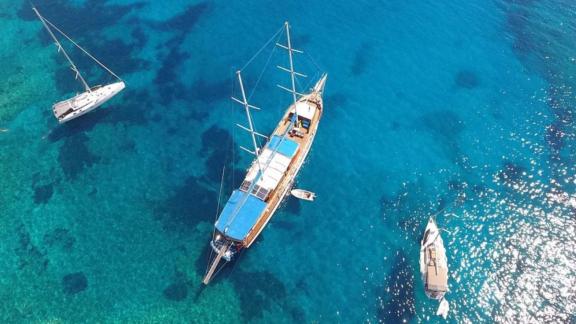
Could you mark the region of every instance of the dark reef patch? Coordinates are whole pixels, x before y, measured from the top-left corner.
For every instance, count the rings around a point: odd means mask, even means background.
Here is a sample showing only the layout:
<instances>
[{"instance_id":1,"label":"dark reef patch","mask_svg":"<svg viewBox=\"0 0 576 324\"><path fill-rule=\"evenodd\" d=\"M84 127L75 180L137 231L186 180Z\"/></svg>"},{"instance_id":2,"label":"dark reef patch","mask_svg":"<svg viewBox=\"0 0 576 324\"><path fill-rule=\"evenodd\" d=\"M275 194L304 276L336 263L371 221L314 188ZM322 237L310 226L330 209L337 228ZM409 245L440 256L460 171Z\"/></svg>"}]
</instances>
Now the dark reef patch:
<instances>
[{"instance_id":1,"label":"dark reef patch","mask_svg":"<svg viewBox=\"0 0 576 324\"><path fill-rule=\"evenodd\" d=\"M548 97L547 104L550 109L558 121L562 125L568 125L572 124L574 120L573 101L573 92L571 88L564 85L560 86L552 86L547 90Z\"/></svg>"},{"instance_id":2,"label":"dark reef patch","mask_svg":"<svg viewBox=\"0 0 576 324\"><path fill-rule=\"evenodd\" d=\"M98 124L103 121L110 112L108 109L97 109L93 111L84 115L79 118L74 119L64 124L59 125L49 133L47 137L50 142L56 142L66 138L77 136L85 136L84 133L90 131Z\"/></svg>"},{"instance_id":3,"label":"dark reef patch","mask_svg":"<svg viewBox=\"0 0 576 324\"><path fill-rule=\"evenodd\" d=\"M184 231L193 229L200 221L212 221L213 214L206 211L215 211L217 206L217 193L209 188L196 177L191 176L185 180L184 184L175 190L174 194L160 205L154 209L154 215L156 219L161 221L165 230L176 231Z\"/></svg>"},{"instance_id":4,"label":"dark reef patch","mask_svg":"<svg viewBox=\"0 0 576 324\"><path fill-rule=\"evenodd\" d=\"M515 1L508 1L508 4L502 6L506 13L506 28L514 37L512 48L513 52L520 58L525 58L530 54L537 50L537 45L532 40L532 36L529 27L530 17L529 10L523 5L514 5L519 2L514 0Z\"/></svg>"},{"instance_id":5,"label":"dark reef patch","mask_svg":"<svg viewBox=\"0 0 576 324\"><path fill-rule=\"evenodd\" d=\"M177 71L180 65L184 63L190 56L190 54L182 52L178 47L172 47L168 55L162 61L162 65L158 71L154 80L162 99L165 103L169 103L173 100L186 97L187 95L186 87L180 81Z\"/></svg>"},{"instance_id":6,"label":"dark reef patch","mask_svg":"<svg viewBox=\"0 0 576 324\"><path fill-rule=\"evenodd\" d=\"M263 271L249 272L240 269L236 269L235 273L230 278L240 299L243 320L248 322L262 317L265 310L270 309L273 305L287 306L285 300L287 293L286 289L282 282L275 277L271 273Z\"/></svg>"},{"instance_id":7,"label":"dark reef patch","mask_svg":"<svg viewBox=\"0 0 576 324\"><path fill-rule=\"evenodd\" d=\"M331 109L339 108L347 105L348 101L348 97L346 94L342 93L333 93L325 97L324 104L325 106L330 108Z\"/></svg>"},{"instance_id":8,"label":"dark reef patch","mask_svg":"<svg viewBox=\"0 0 576 324\"><path fill-rule=\"evenodd\" d=\"M419 118L419 125L417 127L426 130L439 140L441 141L447 154L451 160L460 165L462 161L460 154L461 152L458 143L459 137L465 128L464 124L457 114L449 110L441 110L428 113Z\"/></svg>"},{"instance_id":9,"label":"dark reef patch","mask_svg":"<svg viewBox=\"0 0 576 324\"><path fill-rule=\"evenodd\" d=\"M173 100L178 99L188 100L191 90L186 88L184 84L179 79L177 71L191 55L180 49L180 45L184 40L187 35L194 27L211 6L208 2L203 2L198 4L190 6L183 12L166 21L152 24L152 27L164 31L171 31L176 33L175 36L168 40L164 45L169 51L166 57L162 58L162 64L154 80L158 88L164 103L169 103Z\"/></svg>"},{"instance_id":10,"label":"dark reef patch","mask_svg":"<svg viewBox=\"0 0 576 324\"><path fill-rule=\"evenodd\" d=\"M218 147L228 147L230 142L232 141L232 137L229 132L215 125L213 125L202 134L201 140L202 146L201 150L204 152L208 150L211 150Z\"/></svg>"},{"instance_id":11,"label":"dark reef patch","mask_svg":"<svg viewBox=\"0 0 576 324\"><path fill-rule=\"evenodd\" d=\"M83 291L88 288L88 280L83 272L76 272L65 275L62 279L62 284L64 292L68 295L73 295Z\"/></svg>"},{"instance_id":12,"label":"dark reef patch","mask_svg":"<svg viewBox=\"0 0 576 324\"><path fill-rule=\"evenodd\" d=\"M299 215L301 210L301 204L300 200L296 198L289 195L286 203L285 210L290 213L295 215Z\"/></svg>"},{"instance_id":13,"label":"dark reef patch","mask_svg":"<svg viewBox=\"0 0 576 324\"><path fill-rule=\"evenodd\" d=\"M394 266L392 270L387 276L384 286L378 292L380 302L377 308L377 317L381 322L390 323L409 323L416 313L414 291L414 269L412 269L406 257L402 251L398 251L394 262Z\"/></svg>"},{"instance_id":14,"label":"dark reef patch","mask_svg":"<svg viewBox=\"0 0 576 324\"><path fill-rule=\"evenodd\" d=\"M421 117L420 120L425 128L432 133L447 139L452 139L459 136L464 129L464 124L457 114L450 110L440 110L434 112L428 113Z\"/></svg>"},{"instance_id":15,"label":"dark reef patch","mask_svg":"<svg viewBox=\"0 0 576 324\"><path fill-rule=\"evenodd\" d=\"M57 58L58 62L62 62L58 67L54 73L56 88L59 92L57 93L66 94L71 97L75 94L72 92L81 92L86 90L78 79L77 81L74 76L74 72L71 71L70 67L66 64L62 58ZM83 77L86 79L86 75L81 71Z\"/></svg>"},{"instance_id":16,"label":"dark reef patch","mask_svg":"<svg viewBox=\"0 0 576 324\"><path fill-rule=\"evenodd\" d=\"M134 43L134 45L126 43L118 39L110 39L98 38L90 43L90 52L94 55L109 68L117 74L121 76L130 73L136 72L150 68L150 63L148 61L138 58L138 54L142 47ZM117 81L113 77L100 68L98 72L99 73L105 76L111 81ZM86 60L85 64L82 66L94 66L94 62ZM97 75L89 75L90 78L95 78ZM103 79L101 76L99 79Z\"/></svg>"},{"instance_id":17,"label":"dark reef patch","mask_svg":"<svg viewBox=\"0 0 576 324\"><path fill-rule=\"evenodd\" d=\"M91 152L86 145L88 138L85 134L81 133L75 136L66 138L59 151L58 161L67 179L74 180L83 172L85 168L89 168L100 160L100 158Z\"/></svg>"},{"instance_id":18,"label":"dark reef patch","mask_svg":"<svg viewBox=\"0 0 576 324\"><path fill-rule=\"evenodd\" d=\"M564 133L561 128L563 126L558 123L554 123L546 128L545 139L546 142L551 149L553 153L557 153L563 148L564 144L564 139L563 141Z\"/></svg>"},{"instance_id":19,"label":"dark reef patch","mask_svg":"<svg viewBox=\"0 0 576 324\"><path fill-rule=\"evenodd\" d=\"M47 268L49 261L46 257L46 253L39 250L33 243L29 233L23 224L20 224L17 229L16 234L18 237L18 246L14 250L18 258L18 269L21 270L28 268L38 274L43 273Z\"/></svg>"},{"instance_id":20,"label":"dark reef patch","mask_svg":"<svg viewBox=\"0 0 576 324\"><path fill-rule=\"evenodd\" d=\"M186 299L188 295L188 291L187 284L182 282L177 282L179 283L175 283L171 284L163 290L163 296L167 299L171 301L182 301Z\"/></svg>"},{"instance_id":21,"label":"dark reef patch","mask_svg":"<svg viewBox=\"0 0 576 324\"><path fill-rule=\"evenodd\" d=\"M132 38L134 41L134 46L138 48L142 48L146 45L148 38L145 33L143 29L139 26L133 29L131 33Z\"/></svg>"},{"instance_id":22,"label":"dark reef patch","mask_svg":"<svg viewBox=\"0 0 576 324\"><path fill-rule=\"evenodd\" d=\"M397 227L405 234L405 239L412 244L420 241L423 232L429 216L444 211L453 210L465 202L465 197L474 195L473 188L467 183L460 180L451 180L441 185L446 187L442 188L442 192L445 192L447 186L448 192L440 196L436 193L440 184L433 186L427 186L423 178L419 178L417 181L405 183L392 194L385 194L380 198L381 212L387 225L392 228Z\"/></svg>"},{"instance_id":23,"label":"dark reef patch","mask_svg":"<svg viewBox=\"0 0 576 324\"><path fill-rule=\"evenodd\" d=\"M83 6L69 5L69 1L60 0L50 1L50 5L40 6L36 6L43 16L50 20L51 17L58 17L57 26L64 31L69 30L73 30L75 34L88 35L101 33L103 29L111 26L111 22L117 22L127 15L130 11L141 8L146 5L143 3L136 3L128 5L119 5L111 4L98 0L86 0ZM28 2L24 2L18 13L19 18L28 21L37 20L37 18Z\"/></svg>"},{"instance_id":24,"label":"dark reef patch","mask_svg":"<svg viewBox=\"0 0 576 324\"><path fill-rule=\"evenodd\" d=\"M238 188L243 180L244 170L234 169L233 165L239 161L238 155L232 155L233 150L238 153L239 149L233 139L229 132L215 125L213 125L202 134L202 145L200 155L204 156L208 155L205 165L206 170L205 179L210 182L219 184L222 179L222 171L225 166L226 171L224 178L223 188Z\"/></svg>"},{"instance_id":25,"label":"dark reef patch","mask_svg":"<svg viewBox=\"0 0 576 324\"><path fill-rule=\"evenodd\" d=\"M69 232L67 229L61 228L57 228L50 232L45 234L43 240L46 245L51 248L53 247L57 247L61 249L66 252L70 252L75 244L76 240Z\"/></svg>"},{"instance_id":26,"label":"dark reef patch","mask_svg":"<svg viewBox=\"0 0 576 324\"><path fill-rule=\"evenodd\" d=\"M292 318L295 322L296 323L305 323L309 322L306 319L306 315L303 309L297 307L293 307L289 309L289 312Z\"/></svg>"},{"instance_id":27,"label":"dark reef patch","mask_svg":"<svg viewBox=\"0 0 576 324\"><path fill-rule=\"evenodd\" d=\"M275 220L272 222L272 226L282 229L290 231L295 230L296 227L294 223L289 221L281 220Z\"/></svg>"},{"instance_id":28,"label":"dark reef patch","mask_svg":"<svg viewBox=\"0 0 576 324\"><path fill-rule=\"evenodd\" d=\"M507 183L515 183L521 180L526 173L526 169L520 165L510 162L505 162L502 168L497 175L500 181Z\"/></svg>"},{"instance_id":29,"label":"dark reef patch","mask_svg":"<svg viewBox=\"0 0 576 324\"><path fill-rule=\"evenodd\" d=\"M403 186L393 195L383 195L380 200L381 206L381 212L389 226L397 227L401 229L403 233L406 233L408 238L412 241L418 241L420 237L420 231L421 223L425 220L424 215L428 215L432 213L431 207L432 197L427 197L423 184L419 183L408 183ZM422 218L417 216L422 214Z\"/></svg>"},{"instance_id":30,"label":"dark reef patch","mask_svg":"<svg viewBox=\"0 0 576 324\"><path fill-rule=\"evenodd\" d=\"M130 90L125 95L128 100L122 100L121 103L115 105L107 104L107 106L99 109L106 110L106 114L102 117L102 122L115 125L117 124L134 125L146 125L149 121L147 117L148 112L152 110L152 99L145 90L136 91Z\"/></svg>"},{"instance_id":31,"label":"dark reef patch","mask_svg":"<svg viewBox=\"0 0 576 324\"><path fill-rule=\"evenodd\" d=\"M124 153L128 153L135 152L136 150L136 141L131 139L126 139L125 141L119 144L118 148L120 152Z\"/></svg>"},{"instance_id":32,"label":"dark reef patch","mask_svg":"<svg viewBox=\"0 0 576 324\"><path fill-rule=\"evenodd\" d=\"M53 183L48 184L36 186L34 188L34 203L37 204L45 204L49 201L52 196L54 192Z\"/></svg>"},{"instance_id":33,"label":"dark reef patch","mask_svg":"<svg viewBox=\"0 0 576 324\"><path fill-rule=\"evenodd\" d=\"M369 62L373 61L374 46L368 42L363 42L356 51L350 69L353 76L358 76L364 73L367 69Z\"/></svg>"},{"instance_id":34,"label":"dark reef patch","mask_svg":"<svg viewBox=\"0 0 576 324\"><path fill-rule=\"evenodd\" d=\"M179 14L166 21L155 24L154 27L164 31L179 31L180 34L185 34L191 31L198 22L202 16L206 13L210 7L209 2L202 2L197 4L189 6L186 10Z\"/></svg>"},{"instance_id":35,"label":"dark reef patch","mask_svg":"<svg viewBox=\"0 0 576 324\"><path fill-rule=\"evenodd\" d=\"M514 53L528 71L539 74L551 84L562 85L573 82L566 79L572 79L568 60L566 62L564 54L557 55L572 45L574 37L573 28L558 27L552 28L545 27L544 21L570 21L572 1L557 1L552 3L544 9L547 13L544 18L541 6L534 4L538 1L526 0L508 0L500 2L500 6L506 15L506 30L513 38L512 48Z\"/></svg>"},{"instance_id":36,"label":"dark reef patch","mask_svg":"<svg viewBox=\"0 0 576 324\"><path fill-rule=\"evenodd\" d=\"M309 34L297 34L295 35L291 35L291 37L292 45L296 47L294 48L300 49L305 48L307 44L309 44L312 39L311 35Z\"/></svg>"},{"instance_id":37,"label":"dark reef patch","mask_svg":"<svg viewBox=\"0 0 576 324\"><path fill-rule=\"evenodd\" d=\"M189 92L191 93L193 99L201 101L206 104L225 99L229 99L229 93L231 93L231 86L229 81L221 80L223 81L209 82L204 79L200 79L193 84L192 88Z\"/></svg>"},{"instance_id":38,"label":"dark reef patch","mask_svg":"<svg viewBox=\"0 0 576 324\"><path fill-rule=\"evenodd\" d=\"M468 70L461 70L455 75L454 79L454 83L457 88L466 89L470 90L476 88L480 85L480 81L476 73Z\"/></svg>"}]
</instances>

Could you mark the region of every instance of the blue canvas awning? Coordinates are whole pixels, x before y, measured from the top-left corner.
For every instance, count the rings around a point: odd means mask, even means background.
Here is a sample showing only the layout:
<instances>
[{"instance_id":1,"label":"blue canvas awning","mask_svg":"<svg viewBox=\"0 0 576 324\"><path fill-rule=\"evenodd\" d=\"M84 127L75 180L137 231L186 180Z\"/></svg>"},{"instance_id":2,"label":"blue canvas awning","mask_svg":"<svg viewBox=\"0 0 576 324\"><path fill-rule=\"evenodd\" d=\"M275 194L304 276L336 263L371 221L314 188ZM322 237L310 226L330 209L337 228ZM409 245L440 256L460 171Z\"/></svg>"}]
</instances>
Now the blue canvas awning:
<instances>
[{"instance_id":1,"label":"blue canvas awning","mask_svg":"<svg viewBox=\"0 0 576 324\"><path fill-rule=\"evenodd\" d=\"M271 138L267 147L271 150L275 150L279 153L290 158L294 156L298 148L298 143L287 138L282 141L282 137L275 135Z\"/></svg>"},{"instance_id":2,"label":"blue canvas awning","mask_svg":"<svg viewBox=\"0 0 576 324\"><path fill-rule=\"evenodd\" d=\"M235 190L229 199L216 222L216 227L219 231L232 239L240 241L244 240L250 230L255 224L260 216L266 208L266 203L255 197L239 190Z\"/></svg>"}]
</instances>

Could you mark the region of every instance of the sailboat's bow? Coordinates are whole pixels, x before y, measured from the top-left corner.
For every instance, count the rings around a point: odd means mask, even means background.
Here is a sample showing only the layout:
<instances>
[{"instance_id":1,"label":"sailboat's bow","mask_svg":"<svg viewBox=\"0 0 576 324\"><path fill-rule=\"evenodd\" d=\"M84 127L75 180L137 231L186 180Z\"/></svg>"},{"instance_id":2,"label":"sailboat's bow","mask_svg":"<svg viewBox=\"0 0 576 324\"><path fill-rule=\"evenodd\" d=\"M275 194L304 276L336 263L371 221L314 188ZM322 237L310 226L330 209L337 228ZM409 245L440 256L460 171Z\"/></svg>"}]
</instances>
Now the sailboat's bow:
<instances>
[{"instance_id":1,"label":"sailboat's bow","mask_svg":"<svg viewBox=\"0 0 576 324\"><path fill-rule=\"evenodd\" d=\"M313 92L317 93L321 95L323 93L327 77L327 73L324 73L320 79L317 82L313 88Z\"/></svg>"}]
</instances>

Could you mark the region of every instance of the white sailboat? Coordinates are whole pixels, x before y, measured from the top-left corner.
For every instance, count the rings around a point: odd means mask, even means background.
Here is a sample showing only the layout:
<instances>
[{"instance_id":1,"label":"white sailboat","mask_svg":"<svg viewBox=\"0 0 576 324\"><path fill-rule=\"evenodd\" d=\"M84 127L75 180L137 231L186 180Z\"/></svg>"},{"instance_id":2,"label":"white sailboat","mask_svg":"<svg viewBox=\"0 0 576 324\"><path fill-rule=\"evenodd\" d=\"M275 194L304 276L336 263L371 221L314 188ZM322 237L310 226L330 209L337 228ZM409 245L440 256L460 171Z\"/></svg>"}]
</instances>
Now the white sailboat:
<instances>
[{"instance_id":1,"label":"white sailboat","mask_svg":"<svg viewBox=\"0 0 576 324\"><path fill-rule=\"evenodd\" d=\"M448 301L444 297L448 290L448 267L446 253L443 241L440 235L440 231L433 217L430 217L421 242L420 257L420 270L425 287L425 292L428 297L434 299L439 300L440 304L436 314L446 319L449 309Z\"/></svg>"},{"instance_id":2,"label":"white sailboat","mask_svg":"<svg viewBox=\"0 0 576 324\"><path fill-rule=\"evenodd\" d=\"M53 113L60 123L64 123L83 115L95 109L113 97L125 88L125 84L121 78L81 47L62 31L41 15L35 7L32 8L54 41L59 53L60 51L70 64L71 69L75 74L75 78L80 81L83 86L85 91L71 98L58 102L53 105ZM67 39L89 57L119 81L109 84L90 87L79 71L75 64L64 49L52 30L52 28Z\"/></svg>"}]
</instances>

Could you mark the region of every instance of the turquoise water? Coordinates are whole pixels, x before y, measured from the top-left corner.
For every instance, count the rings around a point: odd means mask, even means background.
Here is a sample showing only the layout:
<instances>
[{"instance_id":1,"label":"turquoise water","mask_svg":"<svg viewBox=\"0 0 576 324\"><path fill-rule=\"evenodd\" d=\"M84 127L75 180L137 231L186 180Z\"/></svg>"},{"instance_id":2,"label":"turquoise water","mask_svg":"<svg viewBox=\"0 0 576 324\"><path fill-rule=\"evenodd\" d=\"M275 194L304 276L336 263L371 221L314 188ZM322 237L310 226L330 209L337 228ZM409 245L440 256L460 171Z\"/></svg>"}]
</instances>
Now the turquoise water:
<instances>
[{"instance_id":1,"label":"turquoise water","mask_svg":"<svg viewBox=\"0 0 576 324\"><path fill-rule=\"evenodd\" d=\"M425 297L418 271L419 238L430 215L445 207L437 222L451 233L444 236L451 271L448 322L574 322L576 310L576 188L574 111L576 4L560 0L524 1L334 1L278 2L254 1L160 2L87 0L83 1L47 1L36 4L45 15L125 79L128 89L104 107L65 126L58 126L50 110L51 104L80 89L26 2L0 3L0 129L0 177L0 298L0 321L9 323L80 322L316 322L329 323L441 321L434 313L438 304ZM244 122L241 110L228 99L236 90L234 74L287 20L291 21L294 45L308 53L295 59L298 70L317 76L316 63L328 74L324 115L314 147L298 178L298 186L318 193L313 205L288 198L256 243L207 288L201 286L217 204L221 171L227 165L222 197L226 200L251 160L236 148L249 143L246 135L233 129L234 122ZM251 102L265 109L254 114L258 130L269 133L291 99L273 85L287 76L270 70L263 78ZM76 51L77 63L94 83L110 80ZM245 71L248 88L254 85L267 52Z\"/></svg>"}]
</instances>

